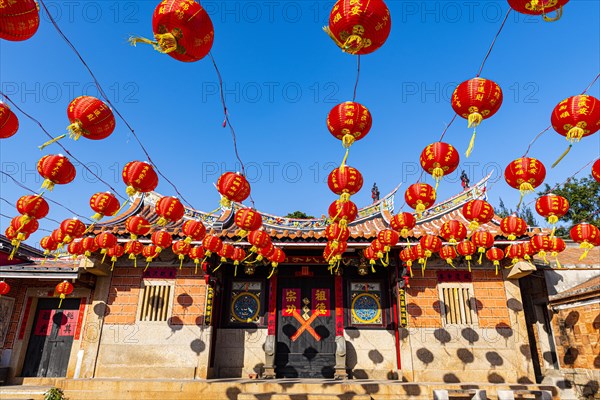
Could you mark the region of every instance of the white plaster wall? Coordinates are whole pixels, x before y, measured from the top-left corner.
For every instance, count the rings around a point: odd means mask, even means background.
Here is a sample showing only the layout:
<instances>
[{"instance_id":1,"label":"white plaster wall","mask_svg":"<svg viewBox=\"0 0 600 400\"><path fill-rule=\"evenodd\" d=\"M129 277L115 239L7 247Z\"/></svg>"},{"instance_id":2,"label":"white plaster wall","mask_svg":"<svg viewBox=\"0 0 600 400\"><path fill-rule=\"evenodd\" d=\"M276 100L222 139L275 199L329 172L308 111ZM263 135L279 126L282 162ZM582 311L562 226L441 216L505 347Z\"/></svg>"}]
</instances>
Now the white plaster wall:
<instances>
[{"instance_id":1,"label":"white plaster wall","mask_svg":"<svg viewBox=\"0 0 600 400\"><path fill-rule=\"evenodd\" d=\"M248 376L261 373L265 360L264 345L267 335L267 328L260 329L218 329L215 351L215 372L219 378L237 377L248 378Z\"/></svg>"},{"instance_id":2,"label":"white plaster wall","mask_svg":"<svg viewBox=\"0 0 600 400\"><path fill-rule=\"evenodd\" d=\"M351 376L355 379L386 379L393 378L397 372L397 367L395 337L395 332L386 330L368 330L354 329L352 330L345 330L346 348L346 365L351 371Z\"/></svg>"},{"instance_id":3,"label":"white plaster wall","mask_svg":"<svg viewBox=\"0 0 600 400\"><path fill-rule=\"evenodd\" d=\"M587 281L595 277L600 276L600 268L591 268L577 269L565 268L561 270L553 269L544 271L547 285L548 293L550 296L558 294L564 291Z\"/></svg>"}]
</instances>

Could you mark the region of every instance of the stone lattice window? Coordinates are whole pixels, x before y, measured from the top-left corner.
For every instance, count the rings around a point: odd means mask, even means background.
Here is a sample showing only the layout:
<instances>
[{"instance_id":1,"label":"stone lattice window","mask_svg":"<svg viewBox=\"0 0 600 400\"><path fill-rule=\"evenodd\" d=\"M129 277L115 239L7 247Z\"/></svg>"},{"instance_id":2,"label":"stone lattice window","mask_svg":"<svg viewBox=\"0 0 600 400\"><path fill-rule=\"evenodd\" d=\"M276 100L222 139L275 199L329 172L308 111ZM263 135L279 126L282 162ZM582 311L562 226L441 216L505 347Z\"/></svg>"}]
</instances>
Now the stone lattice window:
<instances>
[{"instance_id":1,"label":"stone lattice window","mask_svg":"<svg viewBox=\"0 0 600 400\"><path fill-rule=\"evenodd\" d=\"M170 318L172 310L172 301L174 288L172 283L163 281L144 281L140 295L140 303L138 309L137 321L150 322L166 321Z\"/></svg>"},{"instance_id":2,"label":"stone lattice window","mask_svg":"<svg viewBox=\"0 0 600 400\"><path fill-rule=\"evenodd\" d=\"M444 325L477 325L477 315L475 305L475 300L473 297L473 288L471 283L440 283L438 286L440 302L440 310Z\"/></svg>"}]
</instances>

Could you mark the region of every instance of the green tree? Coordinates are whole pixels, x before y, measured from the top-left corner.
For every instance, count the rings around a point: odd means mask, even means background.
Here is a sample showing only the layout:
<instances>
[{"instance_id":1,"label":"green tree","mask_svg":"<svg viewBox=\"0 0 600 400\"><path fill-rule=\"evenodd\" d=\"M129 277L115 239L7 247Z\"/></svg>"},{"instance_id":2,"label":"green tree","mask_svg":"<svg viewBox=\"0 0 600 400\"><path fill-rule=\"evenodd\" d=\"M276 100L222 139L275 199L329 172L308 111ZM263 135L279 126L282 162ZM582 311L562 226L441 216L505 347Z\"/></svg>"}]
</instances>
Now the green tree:
<instances>
[{"instance_id":1,"label":"green tree","mask_svg":"<svg viewBox=\"0 0 600 400\"><path fill-rule=\"evenodd\" d=\"M497 215L503 218L513 214L515 214L521 218L526 222L528 226L533 227L538 226L538 222L535 217L535 216L530 207L526 207L522 208L517 212L516 212L511 209L507 209L501 197L499 200L499 204L495 211Z\"/></svg>"},{"instance_id":2,"label":"green tree","mask_svg":"<svg viewBox=\"0 0 600 400\"><path fill-rule=\"evenodd\" d=\"M286 218L299 219L314 219L314 217L306 214L306 213L297 210L291 213L289 213L285 216Z\"/></svg>"}]
</instances>

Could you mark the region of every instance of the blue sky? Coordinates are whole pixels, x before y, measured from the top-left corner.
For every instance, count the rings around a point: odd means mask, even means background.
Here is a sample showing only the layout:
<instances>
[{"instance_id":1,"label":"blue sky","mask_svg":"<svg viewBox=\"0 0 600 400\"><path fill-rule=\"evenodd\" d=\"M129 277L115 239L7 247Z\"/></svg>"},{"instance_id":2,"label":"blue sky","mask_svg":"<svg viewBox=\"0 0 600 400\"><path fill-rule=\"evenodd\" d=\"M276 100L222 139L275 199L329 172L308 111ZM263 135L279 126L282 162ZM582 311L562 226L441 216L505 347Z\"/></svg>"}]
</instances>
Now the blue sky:
<instances>
[{"instance_id":1,"label":"blue sky","mask_svg":"<svg viewBox=\"0 0 600 400\"><path fill-rule=\"evenodd\" d=\"M328 132L324 121L330 109L339 102L351 100L356 76L356 57L341 52L322 30L334 2L300 1L204 1L215 27L215 41L212 51L223 76L231 121L236 129L240 154L246 164L257 209L281 215L298 209L320 217L336 197L326 186L327 173L342 160L343 148ZM208 57L196 63L180 63L145 46L130 47L126 39L131 35L151 36L151 16L157 2L101 1L46 2L47 7L98 77L112 101L132 125L161 171L167 175L196 209L211 211L220 199L213 185L222 171L238 170L229 130L222 127L223 114L218 94L217 76ZM375 53L362 57L357 100L370 108L374 121L370 134L352 146L348 163L362 171L366 185L354 199L360 208L370 202L370 187L376 181L383 196L402 182L404 187L416 181L421 171L417 161L424 146L437 140L454 113L448 100L456 84L474 77L509 6L505 1L389 1L393 27L387 43ZM504 92L504 104L498 113L480 126L474 152L468 160L463 156L472 132L460 118L450 127L444 139L459 148L462 165L474 182L495 170L489 200L496 206L501 196L509 208L515 206L519 196L500 176L508 162L523 155L530 140L550 123L550 112L559 101L584 90L600 70L600 2L571 0L565 8L562 20L548 24L537 18L512 12L481 75L499 83ZM38 118L49 132L61 135L67 126L66 107L72 98L83 94L97 95L90 76L44 15L39 30L33 38L24 42L0 41L0 89L27 112ZM121 120L114 134L104 141L63 141L70 151L124 194L120 172L125 163L145 156ZM41 155L60 152L56 144L41 151L36 148L47 139L39 128L18 113L21 125L18 135L0 142L1 169L35 190L42 183L34 168ZM600 154L600 135L585 138L555 170L549 167L566 146L565 138L550 130L537 141L529 155L540 159L549 168L546 182L553 184L563 180ZM77 179L69 186L58 186L49 196L83 215L93 215L87 202L93 193L109 189L79 167ZM5 177L0 177L0 195L13 203L25 192ZM437 199L443 199L461 191L457 173L441 183ZM73 215L53 205L49 216L59 221ZM162 179L157 190L164 195L175 195L173 188ZM1 213L15 216L17 210L0 201ZM40 221L43 229L57 228L52 222ZM599 98L598 82L588 92ZM0 226L3 232L9 221L1 217ZM28 243L32 244L47 232L41 232ZM403 203L402 195L397 197L397 207Z\"/></svg>"}]
</instances>

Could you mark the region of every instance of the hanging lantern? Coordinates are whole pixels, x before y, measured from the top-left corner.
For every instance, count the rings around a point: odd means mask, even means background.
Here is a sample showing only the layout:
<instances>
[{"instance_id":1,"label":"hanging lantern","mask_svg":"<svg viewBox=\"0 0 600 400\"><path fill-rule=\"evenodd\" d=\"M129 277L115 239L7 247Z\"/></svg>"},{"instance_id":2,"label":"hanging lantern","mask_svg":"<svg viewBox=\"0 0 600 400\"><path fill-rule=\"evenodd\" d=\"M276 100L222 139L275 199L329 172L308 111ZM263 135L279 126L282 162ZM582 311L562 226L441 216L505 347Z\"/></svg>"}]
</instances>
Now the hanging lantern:
<instances>
[{"instance_id":1,"label":"hanging lantern","mask_svg":"<svg viewBox=\"0 0 600 400\"><path fill-rule=\"evenodd\" d=\"M144 246L139 241L135 240L130 240L125 244L124 248L124 252L128 255L128 259L133 260L134 264L134 268L137 268L137 256L142 253Z\"/></svg>"},{"instance_id":2,"label":"hanging lantern","mask_svg":"<svg viewBox=\"0 0 600 400\"><path fill-rule=\"evenodd\" d=\"M390 229L386 229L379 232L377 238L380 243L384 245L384 252L389 252L393 246L397 244L399 240L399 234L395 231Z\"/></svg>"},{"instance_id":3,"label":"hanging lantern","mask_svg":"<svg viewBox=\"0 0 600 400\"><path fill-rule=\"evenodd\" d=\"M39 222L35 219L31 219L24 223L23 220L23 216L15 216L11 221L10 225L14 230L17 234L16 238L20 241L25 240L25 237L30 235L38 230L39 226Z\"/></svg>"},{"instance_id":4,"label":"hanging lantern","mask_svg":"<svg viewBox=\"0 0 600 400\"><path fill-rule=\"evenodd\" d=\"M116 236L109 232L104 232L95 237L95 241L97 245L100 250L100 252L103 256L101 263L103 263L106 256L109 248L116 246L118 242Z\"/></svg>"},{"instance_id":5,"label":"hanging lantern","mask_svg":"<svg viewBox=\"0 0 600 400\"><path fill-rule=\"evenodd\" d=\"M132 240L136 240L138 236L143 236L149 233L151 226L148 220L140 216L132 216L127 219L125 224L126 230L130 233L130 237Z\"/></svg>"},{"instance_id":6,"label":"hanging lantern","mask_svg":"<svg viewBox=\"0 0 600 400\"><path fill-rule=\"evenodd\" d=\"M275 250L275 246L271 243L265 247L261 248L258 249L258 255L256 259L256 261L261 261L265 258L268 258Z\"/></svg>"},{"instance_id":7,"label":"hanging lantern","mask_svg":"<svg viewBox=\"0 0 600 400\"><path fill-rule=\"evenodd\" d=\"M550 250L550 240L549 236L543 235L535 235L530 240L530 244L533 250L539 257L543 259L545 263L548 263L546 256L546 251Z\"/></svg>"},{"instance_id":8,"label":"hanging lantern","mask_svg":"<svg viewBox=\"0 0 600 400\"><path fill-rule=\"evenodd\" d=\"M363 138L369 133L372 125L372 117L368 109L360 103L354 102L344 102L334 107L329 113L327 119L327 126L331 134L342 142L344 148L349 148L354 142Z\"/></svg>"},{"instance_id":9,"label":"hanging lantern","mask_svg":"<svg viewBox=\"0 0 600 400\"><path fill-rule=\"evenodd\" d=\"M203 223L199 220L188 220L183 223L182 227L182 231L186 237L185 242L190 243L193 241L201 241L205 237L206 233L206 228Z\"/></svg>"},{"instance_id":10,"label":"hanging lantern","mask_svg":"<svg viewBox=\"0 0 600 400\"><path fill-rule=\"evenodd\" d=\"M323 254L330 254L330 257L325 257L329 262L330 265L334 265L337 262L341 260L342 256L347 250L347 242L343 241L333 241L327 243Z\"/></svg>"},{"instance_id":11,"label":"hanging lantern","mask_svg":"<svg viewBox=\"0 0 600 400\"><path fill-rule=\"evenodd\" d=\"M468 120L468 128L474 127L474 131L466 153L467 158L471 154L476 136L476 129L483 120L491 117L498 111L502 104L503 98L502 90L499 85L492 81L484 78L477 77L461 83L455 90L452 96L451 104L454 111L460 116Z\"/></svg>"},{"instance_id":12,"label":"hanging lantern","mask_svg":"<svg viewBox=\"0 0 600 400\"><path fill-rule=\"evenodd\" d=\"M40 247L45 250L44 251L43 255L47 256L58 248L58 243L50 236L44 236L40 241Z\"/></svg>"},{"instance_id":13,"label":"hanging lantern","mask_svg":"<svg viewBox=\"0 0 600 400\"><path fill-rule=\"evenodd\" d=\"M416 226L416 220L413 214L405 212L401 212L391 218L390 223L391 228L398 232L403 238L406 238L411 230Z\"/></svg>"},{"instance_id":14,"label":"hanging lantern","mask_svg":"<svg viewBox=\"0 0 600 400\"><path fill-rule=\"evenodd\" d=\"M328 211L331 223L337 223L342 227L346 226L350 223L356 219L358 213L358 209L356 205L351 201L344 201L336 200L330 204Z\"/></svg>"},{"instance_id":15,"label":"hanging lantern","mask_svg":"<svg viewBox=\"0 0 600 400\"><path fill-rule=\"evenodd\" d=\"M86 225L82 222L75 218L71 219L67 219L62 222L60 226L60 230L64 233L63 243L70 243L74 239L82 237L86 230Z\"/></svg>"},{"instance_id":16,"label":"hanging lantern","mask_svg":"<svg viewBox=\"0 0 600 400\"><path fill-rule=\"evenodd\" d=\"M503 233L507 236L508 240L513 241L518 237L522 236L526 233L528 228L527 224L525 220L515 215L511 215L506 217L501 220L500 227Z\"/></svg>"},{"instance_id":17,"label":"hanging lantern","mask_svg":"<svg viewBox=\"0 0 600 400\"><path fill-rule=\"evenodd\" d=\"M198 266L203 258L204 258L205 250L202 246L195 246L190 248L190 250L188 254L189 256L193 261L195 265L195 273L196 275L197 271Z\"/></svg>"},{"instance_id":18,"label":"hanging lantern","mask_svg":"<svg viewBox=\"0 0 600 400\"><path fill-rule=\"evenodd\" d=\"M328 225L325 231L325 236L331 243L336 241L341 242L346 242L350 236L350 232L348 226L342 226L336 223Z\"/></svg>"},{"instance_id":19,"label":"hanging lantern","mask_svg":"<svg viewBox=\"0 0 600 400\"><path fill-rule=\"evenodd\" d=\"M245 176L238 173L226 172L220 176L216 184L217 190L222 195L221 205L227 208L231 206L231 202L236 202L241 203L250 196L251 190L250 185Z\"/></svg>"},{"instance_id":20,"label":"hanging lantern","mask_svg":"<svg viewBox=\"0 0 600 400\"><path fill-rule=\"evenodd\" d=\"M67 247L67 252L73 256L73 260L76 260L79 256L84 254L83 246L81 241L77 240L73 240Z\"/></svg>"},{"instance_id":21,"label":"hanging lantern","mask_svg":"<svg viewBox=\"0 0 600 400\"><path fill-rule=\"evenodd\" d=\"M66 236L66 234L60 228L52 231L51 235L50 235L54 241L58 244L58 249L62 249L64 244L64 240Z\"/></svg>"},{"instance_id":22,"label":"hanging lantern","mask_svg":"<svg viewBox=\"0 0 600 400\"><path fill-rule=\"evenodd\" d=\"M580 243L580 248L584 249L584 252L580 258L581 261L586 257L589 251L594 247L594 243L599 240L600 234L600 229L588 223L580 223L571 228L570 232L570 236L575 243Z\"/></svg>"},{"instance_id":23,"label":"hanging lantern","mask_svg":"<svg viewBox=\"0 0 600 400\"><path fill-rule=\"evenodd\" d=\"M182 219L186 210L180 200L174 197L169 196L165 196L158 201L155 206L155 210L156 214L160 217L156 223L159 226L163 227L170 222L174 223Z\"/></svg>"},{"instance_id":24,"label":"hanging lantern","mask_svg":"<svg viewBox=\"0 0 600 400\"><path fill-rule=\"evenodd\" d=\"M51 192L55 184L67 184L74 180L76 173L75 168L68 158L61 155L45 155L37 162L37 172L45 179L41 187Z\"/></svg>"},{"instance_id":25,"label":"hanging lantern","mask_svg":"<svg viewBox=\"0 0 600 400\"><path fill-rule=\"evenodd\" d=\"M353 195L359 192L363 185L363 178L360 172L354 168L343 164L342 166L333 170L328 176L328 185L331 191L336 194L341 196L340 201L348 201L351 195Z\"/></svg>"},{"instance_id":26,"label":"hanging lantern","mask_svg":"<svg viewBox=\"0 0 600 400\"><path fill-rule=\"evenodd\" d=\"M16 134L18 130L19 126L19 122L17 117L15 113L9 108L7 104L0 102L0 139L5 139L10 137ZM2 18L0 14L0 22ZM0 25L1 26L2 21Z\"/></svg>"},{"instance_id":27,"label":"hanging lantern","mask_svg":"<svg viewBox=\"0 0 600 400\"><path fill-rule=\"evenodd\" d=\"M558 254L566 250L566 244L563 239L562 239L558 237L552 237L549 241L549 251L551 251L551 257L555 257L555 261L558 268L562 268L562 267L558 259Z\"/></svg>"},{"instance_id":28,"label":"hanging lantern","mask_svg":"<svg viewBox=\"0 0 600 400\"><path fill-rule=\"evenodd\" d=\"M371 269L373 273L375 272L375 268L373 267L376 265L376 261L380 258L377 255L377 254L373 248L372 247L368 247L364 249L363 250L363 256L368 260L370 265L371 265Z\"/></svg>"},{"instance_id":29,"label":"hanging lantern","mask_svg":"<svg viewBox=\"0 0 600 400\"><path fill-rule=\"evenodd\" d=\"M547 218L548 223L553 227L550 237L554 236L556 225L560 218L564 216L569 211L569 203L567 199L561 196L552 194L548 194L537 199L535 206L537 213L543 217Z\"/></svg>"},{"instance_id":30,"label":"hanging lantern","mask_svg":"<svg viewBox=\"0 0 600 400\"><path fill-rule=\"evenodd\" d=\"M9 255L8 260L12 260L14 255L17 251L20 245L21 241L27 240L30 234L25 232L17 232L13 227L9 225L5 232L5 236L11 241L12 249Z\"/></svg>"},{"instance_id":31,"label":"hanging lantern","mask_svg":"<svg viewBox=\"0 0 600 400\"><path fill-rule=\"evenodd\" d=\"M71 101L67 109L67 115L71 124L66 128L70 133L70 137L77 141L81 136L93 140L98 140L105 139L113 133L116 125L115 118L111 109L103 101L91 96L80 96Z\"/></svg>"},{"instance_id":32,"label":"hanging lantern","mask_svg":"<svg viewBox=\"0 0 600 400\"><path fill-rule=\"evenodd\" d=\"M151 239L152 243L156 246L157 252L161 252L165 248L167 248L171 246L173 242L171 234L165 230L160 230L152 232Z\"/></svg>"},{"instance_id":33,"label":"hanging lantern","mask_svg":"<svg viewBox=\"0 0 600 400\"><path fill-rule=\"evenodd\" d=\"M99 192L91 196L90 201L90 207L96 213L90 218L96 221L98 221L105 216L114 216L120 209L120 205L119 201L112 193L108 192Z\"/></svg>"},{"instance_id":34,"label":"hanging lantern","mask_svg":"<svg viewBox=\"0 0 600 400\"><path fill-rule=\"evenodd\" d=\"M596 160L592 167L592 175L594 179L598 182L600 182L600 158L597 160Z\"/></svg>"},{"instance_id":35,"label":"hanging lantern","mask_svg":"<svg viewBox=\"0 0 600 400\"><path fill-rule=\"evenodd\" d=\"M116 245L108 249L107 253L108 257L111 257L111 263L112 261L111 268L111 272L114 268L114 266L119 257L123 256L125 254L125 250L123 246L118 244L116 244Z\"/></svg>"},{"instance_id":36,"label":"hanging lantern","mask_svg":"<svg viewBox=\"0 0 600 400\"><path fill-rule=\"evenodd\" d=\"M158 177L153 167L149 163L140 161L131 161L126 164L122 172L122 178L125 184L127 185L126 192L128 196L132 197L138 193L145 193L153 191L158 186Z\"/></svg>"},{"instance_id":37,"label":"hanging lantern","mask_svg":"<svg viewBox=\"0 0 600 400\"><path fill-rule=\"evenodd\" d=\"M467 230L462 222L455 220L451 220L444 223L440 229L439 234L444 240L448 242L452 245L457 245L461 241L466 238L467 234Z\"/></svg>"},{"instance_id":38,"label":"hanging lantern","mask_svg":"<svg viewBox=\"0 0 600 400\"><path fill-rule=\"evenodd\" d=\"M534 248L529 241L526 242L522 242L518 244L523 248L524 255L524 259L528 261L531 261L533 254L534 256L537 252Z\"/></svg>"},{"instance_id":39,"label":"hanging lantern","mask_svg":"<svg viewBox=\"0 0 600 400\"><path fill-rule=\"evenodd\" d=\"M427 257L425 253L425 249L423 247L419 242L416 246L412 246L412 251L414 256L417 261L419 265L420 263L422 270L422 275L424 275L424 270L426 265Z\"/></svg>"},{"instance_id":40,"label":"hanging lantern","mask_svg":"<svg viewBox=\"0 0 600 400\"><path fill-rule=\"evenodd\" d=\"M1 281L0 282L0 297L5 295L9 293L11 289L10 285L3 280Z\"/></svg>"},{"instance_id":41,"label":"hanging lantern","mask_svg":"<svg viewBox=\"0 0 600 400\"><path fill-rule=\"evenodd\" d=\"M486 256L488 260L492 261L494 266L495 266L496 275L498 274L498 270L500 262L504 257L504 252L500 249L496 247L492 247L486 251Z\"/></svg>"},{"instance_id":42,"label":"hanging lantern","mask_svg":"<svg viewBox=\"0 0 600 400\"><path fill-rule=\"evenodd\" d=\"M30 219L41 219L47 216L49 209L49 205L43 197L32 195L27 195L19 198L16 204L16 207L19 213L23 215L22 222L25 223Z\"/></svg>"},{"instance_id":43,"label":"hanging lantern","mask_svg":"<svg viewBox=\"0 0 600 400\"><path fill-rule=\"evenodd\" d=\"M516 264L519 260L524 258L525 254L524 248L518 244L513 244L508 246L506 250L505 257L511 259L511 261L512 265Z\"/></svg>"},{"instance_id":44,"label":"hanging lantern","mask_svg":"<svg viewBox=\"0 0 600 400\"><path fill-rule=\"evenodd\" d=\"M455 171L459 164L460 160L459 154L453 146L449 144L441 142L436 142L427 146L422 152L420 158L420 164L424 171L431 175L434 179L436 183L435 189L436 191L440 181L443 176L450 174Z\"/></svg>"},{"instance_id":45,"label":"hanging lantern","mask_svg":"<svg viewBox=\"0 0 600 400\"><path fill-rule=\"evenodd\" d=\"M330 14L329 22L329 26L323 28L324 30L342 51L355 55L362 55L371 53L378 49L384 44L390 33L391 29L391 21L389 9L383 0L371 0L364 2L359 2L355 0L338 0L335 4Z\"/></svg>"},{"instance_id":46,"label":"hanging lantern","mask_svg":"<svg viewBox=\"0 0 600 400\"><path fill-rule=\"evenodd\" d=\"M525 194L533 192L535 188L542 184L546 175L546 170L543 164L535 158L523 157L511 162L506 168L504 173L504 177L509 186L510 186L521 191L521 197L517 207L519 207Z\"/></svg>"},{"instance_id":47,"label":"hanging lantern","mask_svg":"<svg viewBox=\"0 0 600 400\"><path fill-rule=\"evenodd\" d=\"M202 246L204 247L205 251L205 255L206 257L210 257L213 253L218 253L221 249L223 245L223 244L220 238L214 235L207 235L203 240Z\"/></svg>"},{"instance_id":48,"label":"hanging lantern","mask_svg":"<svg viewBox=\"0 0 600 400\"><path fill-rule=\"evenodd\" d=\"M262 217L260 213L255 210L251 208L241 208L235 213L234 222L241 230L238 234L241 237L247 236L248 232L258 230L262 225Z\"/></svg>"},{"instance_id":49,"label":"hanging lantern","mask_svg":"<svg viewBox=\"0 0 600 400\"><path fill-rule=\"evenodd\" d=\"M462 213L465 218L470 222L469 229L472 231L479 229L480 225L486 224L492 220L495 214L493 207L485 200L471 200L464 205L462 209Z\"/></svg>"},{"instance_id":50,"label":"hanging lantern","mask_svg":"<svg viewBox=\"0 0 600 400\"><path fill-rule=\"evenodd\" d=\"M468 264L468 271L471 272L471 264L472 256L477 250L477 249L476 245L472 242L468 240L464 240L457 244L457 250L458 254L464 257Z\"/></svg>"},{"instance_id":51,"label":"hanging lantern","mask_svg":"<svg viewBox=\"0 0 600 400\"><path fill-rule=\"evenodd\" d=\"M55 288L55 292L59 295L60 299L59 305L58 308L61 308L62 302L65 298L73 292L74 288L74 286L69 282L65 280L62 282L57 284Z\"/></svg>"},{"instance_id":52,"label":"hanging lantern","mask_svg":"<svg viewBox=\"0 0 600 400\"><path fill-rule=\"evenodd\" d=\"M371 242L370 246L374 251L377 255L378 259L381 259L383 263L385 267L386 265L387 267L386 262L383 262L383 259L385 255L385 245L382 243L377 239L376 239Z\"/></svg>"},{"instance_id":53,"label":"hanging lantern","mask_svg":"<svg viewBox=\"0 0 600 400\"><path fill-rule=\"evenodd\" d=\"M23 41L32 37L37 31L40 23L39 10L39 6L35 0L15 0L3 2L0 8L0 39L12 41Z\"/></svg>"},{"instance_id":54,"label":"hanging lantern","mask_svg":"<svg viewBox=\"0 0 600 400\"><path fill-rule=\"evenodd\" d=\"M148 268L150 264L160 253L160 252L156 246L152 244L144 246L144 247L142 251L142 255L147 263L145 268L144 270L145 272Z\"/></svg>"},{"instance_id":55,"label":"hanging lantern","mask_svg":"<svg viewBox=\"0 0 600 400\"><path fill-rule=\"evenodd\" d=\"M445 260L448 264L454 268L453 259L457 257L457 253L455 247L453 246L443 246L440 250L440 257Z\"/></svg>"},{"instance_id":56,"label":"hanging lantern","mask_svg":"<svg viewBox=\"0 0 600 400\"><path fill-rule=\"evenodd\" d=\"M431 257L435 253L439 252L442 247L442 243L441 239L437 236L431 235L425 235L421 237L419 242L424 252L425 258L424 256L424 261L422 264L422 274L423 276L426 267L427 259Z\"/></svg>"},{"instance_id":57,"label":"hanging lantern","mask_svg":"<svg viewBox=\"0 0 600 400\"><path fill-rule=\"evenodd\" d=\"M235 249L234 247L234 252L231 258L234 262L233 261L234 267L234 277L237 276L237 269L240 264L246 257L246 253L242 248L236 247Z\"/></svg>"},{"instance_id":58,"label":"hanging lantern","mask_svg":"<svg viewBox=\"0 0 600 400\"><path fill-rule=\"evenodd\" d=\"M271 263L272 269L271 273L268 275L267 279L271 278L275 272L279 264L285 261L286 257L286 255L283 250L279 248L275 248L273 252L268 258L268 259Z\"/></svg>"},{"instance_id":59,"label":"hanging lantern","mask_svg":"<svg viewBox=\"0 0 600 400\"><path fill-rule=\"evenodd\" d=\"M220 258L220 262L227 262L228 259L231 259L235 250L234 246L230 244L226 243L222 243L222 244L221 248L217 251L217 254Z\"/></svg>"},{"instance_id":60,"label":"hanging lantern","mask_svg":"<svg viewBox=\"0 0 600 400\"><path fill-rule=\"evenodd\" d=\"M482 263L482 259L483 255L487 249L491 248L494 244L494 239L495 241L494 235L487 231L477 231L472 235L471 239L473 243L477 248L480 255L478 262L480 264Z\"/></svg>"},{"instance_id":61,"label":"hanging lantern","mask_svg":"<svg viewBox=\"0 0 600 400\"><path fill-rule=\"evenodd\" d=\"M183 1L177 0L164 0L155 9L152 20L152 25L155 41L140 37L130 37L129 42L134 46L139 43L151 44L156 51L168 55L176 60L184 62L196 62L205 57L211 50L214 39L214 30L212 22L206 10L198 3L192 0Z\"/></svg>"},{"instance_id":62,"label":"hanging lantern","mask_svg":"<svg viewBox=\"0 0 600 400\"><path fill-rule=\"evenodd\" d=\"M412 249L410 246L405 248L399 253L400 258L405 264L411 277L413 276L412 267L413 262L417 259Z\"/></svg>"},{"instance_id":63,"label":"hanging lantern","mask_svg":"<svg viewBox=\"0 0 600 400\"><path fill-rule=\"evenodd\" d=\"M86 237L81 240L83 250L86 257L90 257L93 252L95 252L99 249L99 245L97 243L94 237Z\"/></svg>"},{"instance_id":64,"label":"hanging lantern","mask_svg":"<svg viewBox=\"0 0 600 400\"><path fill-rule=\"evenodd\" d=\"M530 15L541 15L546 22L551 22L556 21L562 17L563 11L563 6L570 0L507 0L511 8L520 13ZM556 12L556 17L548 17L547 13Z\"/></svg>"},{"instance_id":65,"label":"hanging lantern","mask_svg":"<svg viewBox=\"0 0 600 400\"><path fill-rule=\"evenodd\" d=\"M265 231L259 230L251 231L248 235L248 241L252 246L250 250L251 253L255 253L261 248L268 247L272 242L270 237Z\"/></svg>"},{"instance_id":66,"label":"hanging lantern","mask_svg":"<svg viewBox=\"0 0 600 400\"><path fill-rule=\"evenodd\" d=\"M433 187L425 183L415 183L408 188L405 193L405 200L408 205L415 210L418 216L421 217L423 212L427 209L433 205L436 199L436 192Z\"/></svg>"},{"instance_id":67,"label":"hanging lantern","mask_svg":"<svg viewBox=\"0 0 600 400\"><path fill-rule=\"evenodd\" d=\"M186 255L188 255L191 249L191 245L185 241L183 240L177 240L179 241L175 241L172 245L172 250L174 254L178 256L179 261L180 259L180 264L179 269L182 269L182 265L183 261L184 260Z\"/></svg>"}]
</instances>

